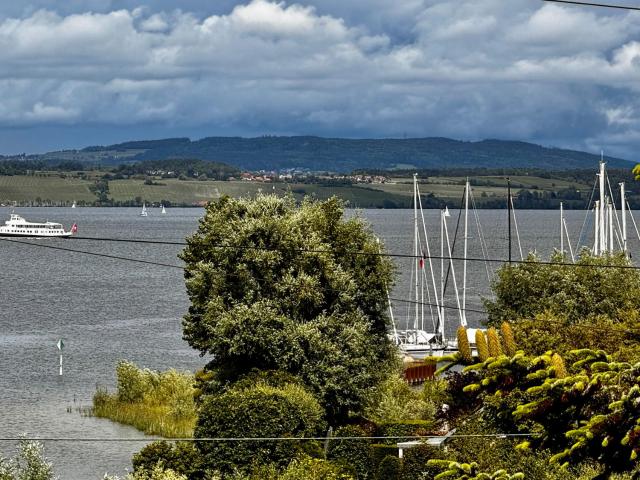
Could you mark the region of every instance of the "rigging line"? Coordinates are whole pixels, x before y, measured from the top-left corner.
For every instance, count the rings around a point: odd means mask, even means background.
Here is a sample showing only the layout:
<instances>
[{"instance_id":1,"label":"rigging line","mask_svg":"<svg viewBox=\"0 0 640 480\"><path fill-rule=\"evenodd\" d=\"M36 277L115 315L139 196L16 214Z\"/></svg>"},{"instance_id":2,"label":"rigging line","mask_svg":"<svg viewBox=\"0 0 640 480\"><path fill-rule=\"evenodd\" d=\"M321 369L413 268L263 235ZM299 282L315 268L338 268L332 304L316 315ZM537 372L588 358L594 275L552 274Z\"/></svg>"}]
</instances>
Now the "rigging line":
<instances>
[{"instance_id":1,"label":"rigging line","mask_svg":"<svg viewBox=\"0 0 640 480\"><path fill-rule=\"evenodd\" d=\"M417 302L412 300L401 299L390 297L389 300L402 303L414 304L429 306L436 306L436 303ZM468 312L486 314L487 311L474 309L466 308L465 309L453 306L444 306L444 308L458 311L459 310L464 310Z\"/></svg>"},{"instance_id":2,"label":"rigging line","mask_svg":"<svg viewBox=\"0 0 640 480\"><path fill-rule=\"evenodd\" d=\"M623 248L621 239L622 233L622 227L620 221L618 217L618 211L616 207L615 199L608 176L607 175L606 179L609 191L610 197L612 203L613 215L612 215L615 219L617 227L617 230L611 227L614 231L616 238L618 242L619 248L622 252Z\"/></svg>"},{"instance_id":3,"label":"rigging line","mask_svg":"<svg viewBox=\"0 0 640 480\"><path fill-rule=\"evenodd\" d=\"M517 240L519 252L520 254L521 260L524 260L524 257L521 244L518 226L516 218L515 209L513 199L513 195L510 199L511 205L511 211L513 218Z\"/></svg>"},{"instance_id":4,"label":"rigging line","mask_svg":"<svg viewBox=\"0 0 640 480\"><path fill-rule=\"evenodd\" d=\"M0 238L2 241L35 247L45 248L49 249L81 254L99 257L133 262L157 266L180 269L180 270L184 270L183 266L145 260L100 253L72 249L56 246L29 242L5 238Z\"/></svg>"},{"instance_id":5,"label":"rigging line","mask_svg":"<svg viewBox=\"0 0 640 480\"><path fill-rule=\"evenodd\" d=\"M479 238L482 257L485 259L488 257L488 246L484 237L484 235L477 210L475 198L471 189L470 196L474 215ZM484 264L487 277L487 279L490 283L493 270L490 274L489 265L486 261Z\"/></svg>"},{"instance_id":6,"label":"rigging line","mask_svg":"<svg viewBox=\"0 0 640 480\"><path fill-rule=\"evenodd\" d=\"M583 6L597 7L617 9L626 10L636 11L640 11L640 7L635 7L622 5L608 4L597 3L577 1L573 0L541 0L550 3L556 3Z\"/></svg>"},{"instance_id":7,"label":"rigging line","mask_svg":"<svg viewBox=\"0 0 640 480\"><path fill-rule=\"evenodd\" d=\"M113 442L149 442L156 441L179 442L237 442L272 441L306 441L373 440L402 440L441 439L445 435L426 435L422 436L410 435L404 436L360 436L356 437L344 436L334 437L330 436L320 437L212 437L190 438L103 438L94 437L92 438L70 437L28 437L24 436L16 437L0 437L0 442L39 441L40 442L102 442L106 443ZM501 438L534 437L541 434L536 433L497 433L493 434L452 434L445 438Z\"/></svg>"},{"instance_id":8,"label":"rigging line","mask_svg":"<svg viewBox=\"0 0 640 480\"><path fill-rule=\"evenodd\" d=\"M585 233L585 227L590 216L591 212L591 204L593 200L595 193L596 187L598 183L598 178L596 177L592 191L588 202L586 206L586 211L585 216L578 238L577 249L579 249L584 237Z\"/></svg>"}]
</instances>

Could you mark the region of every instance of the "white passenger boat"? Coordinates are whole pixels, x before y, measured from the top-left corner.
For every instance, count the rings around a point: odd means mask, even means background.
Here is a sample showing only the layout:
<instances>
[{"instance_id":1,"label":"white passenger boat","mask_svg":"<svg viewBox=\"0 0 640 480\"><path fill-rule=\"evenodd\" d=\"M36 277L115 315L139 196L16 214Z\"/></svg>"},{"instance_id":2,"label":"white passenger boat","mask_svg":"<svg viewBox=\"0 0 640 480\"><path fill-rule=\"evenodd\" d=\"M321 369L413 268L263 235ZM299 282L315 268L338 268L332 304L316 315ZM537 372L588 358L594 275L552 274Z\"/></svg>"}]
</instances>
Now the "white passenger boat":
<instances>
[{"instance_id":1,"label":"white passenger boat","mask_svg":"<svg viewBox=\"0 0 640 480\"><path fill-rule=\"evenodd\" d=\"M4 226L0 226L0 237L69 237L78 231L75 223L69 231L65 231L62 224L53 222L32 223L27 221L19 215L11 213L10 220L6 221Z\"/></svg>"}]
</instances>

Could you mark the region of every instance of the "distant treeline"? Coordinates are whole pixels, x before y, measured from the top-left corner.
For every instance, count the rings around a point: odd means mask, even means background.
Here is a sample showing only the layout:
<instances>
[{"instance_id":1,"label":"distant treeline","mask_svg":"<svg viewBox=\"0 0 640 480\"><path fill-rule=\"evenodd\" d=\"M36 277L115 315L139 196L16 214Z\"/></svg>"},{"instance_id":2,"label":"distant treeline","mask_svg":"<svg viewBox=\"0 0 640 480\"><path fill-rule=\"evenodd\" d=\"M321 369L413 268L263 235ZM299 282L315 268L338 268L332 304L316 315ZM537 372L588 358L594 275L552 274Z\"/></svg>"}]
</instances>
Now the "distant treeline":
<instances>
[{"instance_id":1,"label":"distant treeline","mask_svg":"<svg viewBox=\"0 0 640 480\"><path fill-rule=\"evenodd\" d=\"M9 159L2 159L0 156L0 175L23 175L31 173L35 171L41 171L45 170L52 171L82 171L87 169L87 166L81 162L73 161L56 161L34 160L27 159L23 160Z\"/></svg>"},{"instance_id":2,"label":"distant treeline","mask_svg":"<svg viewBox=\"0 0 640 480\"><path fill-rule=\"evenodd\" d=\"M124 164L120 165L111 171L117 176L126 177L137 175L149 175L158 176L162 178L179 178L182 176L188 178L197 178L219 180L226 180L232 177L236 177L240 174L240 170L232 166L223 163L196 159L168 159L166 160L147 160L130 165Z\"/></svg>"}]
</instances>

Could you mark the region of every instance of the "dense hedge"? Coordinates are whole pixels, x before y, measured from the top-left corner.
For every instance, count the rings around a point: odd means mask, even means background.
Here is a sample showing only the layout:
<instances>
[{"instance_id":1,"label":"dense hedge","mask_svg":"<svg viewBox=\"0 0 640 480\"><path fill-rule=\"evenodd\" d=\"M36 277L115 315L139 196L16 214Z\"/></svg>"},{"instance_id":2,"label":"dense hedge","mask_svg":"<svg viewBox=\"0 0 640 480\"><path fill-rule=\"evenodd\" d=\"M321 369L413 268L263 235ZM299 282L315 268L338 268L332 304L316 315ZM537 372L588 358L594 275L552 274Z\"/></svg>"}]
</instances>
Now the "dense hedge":
<instances>
[{"instance_id":1,"label":"dense hedge","mask_svg":"<svg viewBox=\"0 0 640 480\"><path fill-rule=\"evenodd\" d=\"M323 411L314 397L300 386L291 384L281 387L274 387L261 383L247 388L232 388L221 394L204 396L195 432L195 437L306 437L324 434ZM303 442L281 441L248 441L244 442L199 442L197 446L202 454L205 467L223 472L230 472L234 470L247 471L255 464L275 464L284 468L298 453L304 450Z\"/></svg>"},{"instance_id":2,"label":"dense hedge","mask_svg":"<svg viewBox=\"0 0 640 480\"><path fill-rule=\"evenodd\" d=\"M371 441L365 438L361 440L355 439L334 440L329 442L328 459L336 461L353 467L359 480L370 478L372 471L372 458ZM366 437L370 435L362 426L356 425L347 425L336 429L334 437Z\"/></svg>"},{"instance_id":3,"label":"dense hedge","mask_svg":"<svg viewBox=\"0 0 640 480\"><path fill-rule=\"evenodd\" d=\"M200 455L198 451L191 442L180 442L174 445L164 441L158 441L145 446L142 450L134 455L132 461L135 473L142 473L151 474L156 465L161 462L164 468L172 470L179 474L185 475L191 480L198 480L204 478Z\"/></svg>"}]
</instances>

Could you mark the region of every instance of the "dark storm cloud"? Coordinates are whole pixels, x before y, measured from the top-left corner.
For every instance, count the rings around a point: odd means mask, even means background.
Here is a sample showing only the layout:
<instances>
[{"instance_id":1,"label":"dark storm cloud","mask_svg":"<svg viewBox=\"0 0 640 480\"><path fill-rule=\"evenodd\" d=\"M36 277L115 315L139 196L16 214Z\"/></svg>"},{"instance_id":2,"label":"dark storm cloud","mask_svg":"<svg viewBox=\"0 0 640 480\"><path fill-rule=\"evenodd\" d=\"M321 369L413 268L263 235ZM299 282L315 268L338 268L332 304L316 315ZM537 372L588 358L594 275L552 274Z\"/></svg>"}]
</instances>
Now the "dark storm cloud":
<instances>
[{"instance_id":1,"label":"dark storm cloud","mask_svg":"<svg viewBox=\"0 0 640 480\"><path fill-rule=\"evenodd\" d=\"M270 133L351 136L445 136L470 139L492 137L539 141L546 144L594 149L607 148L610 153L631 157L640 139L640 103L637 98L640 82L640 15L555 5L533 0L384 1L348 2L333 0L293 3L254 0L250 2L155 1L152 8L128 1L93 0L58 2L42 0L24 7L0 6L0 127L22 132L68 128L78 132L77 145L83 145L82 133L102 128L110 139L116 132L155 133L261 134Z\"/></svg>"}]
</instances>

